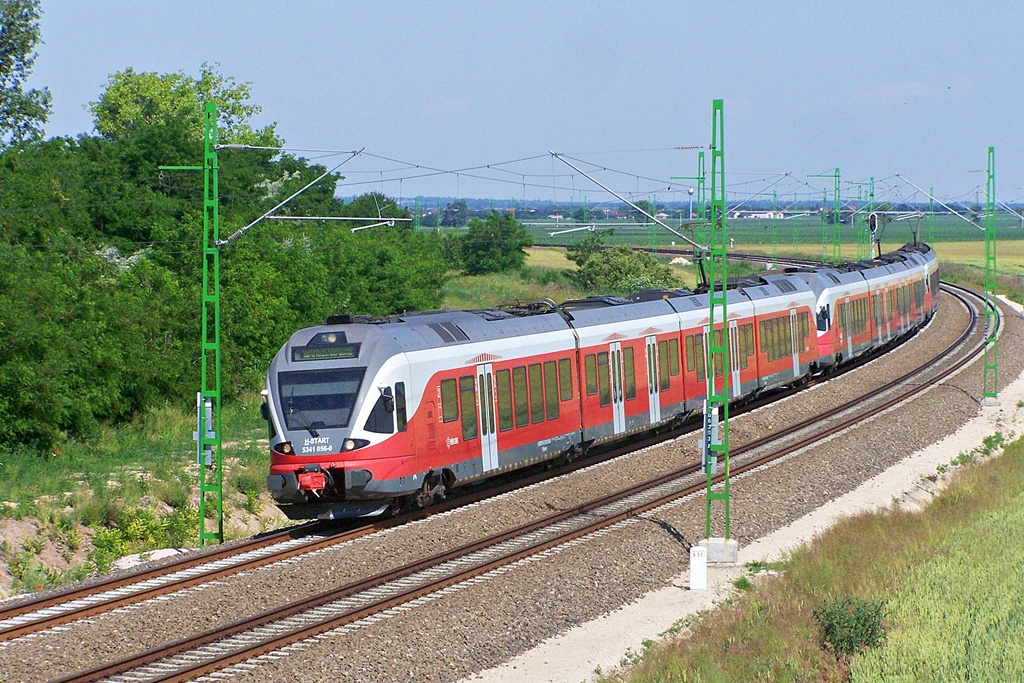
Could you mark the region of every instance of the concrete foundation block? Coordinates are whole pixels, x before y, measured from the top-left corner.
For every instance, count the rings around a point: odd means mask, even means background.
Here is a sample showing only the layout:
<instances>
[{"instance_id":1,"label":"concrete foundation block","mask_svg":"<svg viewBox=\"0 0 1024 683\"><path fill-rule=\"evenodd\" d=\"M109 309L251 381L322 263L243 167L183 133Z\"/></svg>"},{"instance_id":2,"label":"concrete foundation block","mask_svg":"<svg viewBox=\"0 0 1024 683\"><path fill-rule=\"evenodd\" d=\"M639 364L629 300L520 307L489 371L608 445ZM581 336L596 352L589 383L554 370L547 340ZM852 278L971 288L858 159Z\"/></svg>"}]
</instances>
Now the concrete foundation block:
<instances>
[{"instance_id":1,"label":"concrete foundation block","mask_svg":"<svg viewBox=\"0 0 1024 683\"><path fill-rule=\"evenodd\" d=\"M699 541L698 545L707 549L707 560L708 564L734 564L738 562L738 552L739 548L738 543L735 539L711 538Z\"/></svg>"}]
</instances>

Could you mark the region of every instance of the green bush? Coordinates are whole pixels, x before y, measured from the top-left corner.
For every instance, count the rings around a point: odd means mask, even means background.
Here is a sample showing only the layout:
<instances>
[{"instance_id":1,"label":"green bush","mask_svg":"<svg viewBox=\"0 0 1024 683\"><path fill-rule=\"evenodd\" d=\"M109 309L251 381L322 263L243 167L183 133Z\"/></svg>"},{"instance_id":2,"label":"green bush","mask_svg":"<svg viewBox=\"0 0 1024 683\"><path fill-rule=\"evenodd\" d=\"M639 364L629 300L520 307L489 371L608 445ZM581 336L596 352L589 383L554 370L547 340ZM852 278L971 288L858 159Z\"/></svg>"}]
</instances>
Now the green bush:
<instances>
[{"instance_id":1,"label":"green bush","mask_svg":"<svg viewBox=\"0 0 1024 683\"><path fill-rule=\"evenodd\" d=\"M660 288L673 288L681 286L682 282L668 266L662 264L645 252L634 251L628 247L621 245L592 254L572 276L579 287L588 293L607 294L629 294L643 289Z\"/></svg>"},{"instance_id":2,"label":"green bush","mask_svg":"<svg viewBox=\"0 0 1024 683\"><path fill-rule=\"evenodd\" d=\"M884 604L850 596L846 594L826 600L813 614L820 628L820 641L823 647L839 660L846 660L862 650L876 646L885 641L886 634Z\"/></svg>"}]
</instances>

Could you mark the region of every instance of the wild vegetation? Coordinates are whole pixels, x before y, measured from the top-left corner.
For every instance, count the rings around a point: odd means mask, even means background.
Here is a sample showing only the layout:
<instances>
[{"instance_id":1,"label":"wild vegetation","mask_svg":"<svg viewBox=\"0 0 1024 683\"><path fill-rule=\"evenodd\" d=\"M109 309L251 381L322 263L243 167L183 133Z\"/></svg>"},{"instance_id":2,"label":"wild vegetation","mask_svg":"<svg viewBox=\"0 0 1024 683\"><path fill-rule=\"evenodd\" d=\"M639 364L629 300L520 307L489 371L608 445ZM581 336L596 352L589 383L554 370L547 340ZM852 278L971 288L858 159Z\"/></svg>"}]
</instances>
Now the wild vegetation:
<instances>
[{"instance_id":1,"label":"wild vegetation","mask_svg":"<svg viewBox=\"0 0 1024 683\"><path fill-rule=\"evenodd\" d=\"M741 592L721 607L680 623L663 645L649 644L647 649L630 657L631 667L604 677L607 682L770 680L774 681L985 680L1018 680L1024 655L1024 626L1019 617L1019 590L1012 579L1024 562L1024 542L1015 531L1024 521L1024 441L1011 442L1000 457L983 460L1004 446L1004 435L995 433L973 451L958 456L939 472L956 471L947 489L919 514L896 507L845 519L775 566L748 565L749 576L736 583Z\"/></svg>"}]
</instances>

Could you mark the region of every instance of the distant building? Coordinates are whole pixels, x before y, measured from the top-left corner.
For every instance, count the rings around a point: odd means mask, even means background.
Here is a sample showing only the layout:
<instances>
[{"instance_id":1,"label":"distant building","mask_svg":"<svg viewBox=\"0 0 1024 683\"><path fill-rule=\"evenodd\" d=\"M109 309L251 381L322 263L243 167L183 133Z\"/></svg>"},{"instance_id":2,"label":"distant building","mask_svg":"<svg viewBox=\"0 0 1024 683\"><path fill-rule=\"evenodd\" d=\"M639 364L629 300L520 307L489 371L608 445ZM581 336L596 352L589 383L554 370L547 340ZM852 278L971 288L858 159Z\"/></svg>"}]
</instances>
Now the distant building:
<instances>
[{"instance_id":1,"label":"distant building","mask_svg":"<svg viewBox=\"0 0 1024 683\"><path fill-rule=\"evenodd\" d=\"M735 219L745 218L754 219L783 219L785 214L781 211L734 211L730 214L730 218Z\"/></svg>"}]
</instances>

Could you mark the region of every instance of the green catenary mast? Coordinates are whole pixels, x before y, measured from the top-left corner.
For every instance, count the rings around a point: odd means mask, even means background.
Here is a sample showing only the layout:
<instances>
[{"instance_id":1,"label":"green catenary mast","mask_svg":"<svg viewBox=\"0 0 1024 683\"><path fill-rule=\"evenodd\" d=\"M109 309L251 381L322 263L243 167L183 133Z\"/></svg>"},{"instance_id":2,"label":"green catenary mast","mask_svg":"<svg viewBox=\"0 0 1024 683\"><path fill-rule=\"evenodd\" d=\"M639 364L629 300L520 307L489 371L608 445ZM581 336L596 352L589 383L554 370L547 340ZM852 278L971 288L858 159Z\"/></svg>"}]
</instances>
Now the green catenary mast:
<instances>
[{"instance_id":1,"label":"green catenary mast","mask_svg":"<svg viewBox=\"0 0 1024 683\"><path fill-rule=\"evenodd\" d=\"M988 147L988 156L986 192L985 237L986 252L985 271L986 321L986 341L984 361L983 394L983 404L987 406L998 406L997 340L996 331L998 320L996 292L997 279L995 210L995 172L994 147Z\"/></svg>"},{"instance_id":2,"label":"green catenary mast","mask_svg":"<svg viewBox=\"0 0 1024 683\"><path fill-rule=\"evenodd\" d=\"M697 185L696 196L697 209L696 214L696 221L693 225L694 229L693 238L696 243L702 245L706 243L705 226L705 207L706 203L705 182L706 177L705 170L705 151L698 151L698 165L697 174L691 177L683 176L673 176L669 179L678 180L695 180ZM702 284L700 267L695 270L696 283L698 287ZM695 265L702 256L695 248L694 257ZM687 218L693 221L693 216Z\"/></svg>"},{"instance_id":3,"label":"green catenary mast","mask_svg":"<svg viewBox=\"0 0 1024 683\"><path fill-rule=\"evenodd\" d=\"M812 174L807 177L832 177L834 181L833 203L831 212L833 245L832 254L832 261L836 263L841 262L841 211L840 188L840 170L837 166L832 173L818 174ZM827 249L827 222L825 218L825 207L827 200L827 190L824 190L822 208L823 214L822 237L822 261L826 261Z\"/></svg>"},{"instance_id":4,"label":"green catenary mast","mask_svg":"<svg viewBox=\"0 0 1024 683\"><path fill-rule=\"evenodd\" d=\"M220 333L219 224L219 168L217 152L217 111L215 103L207 102L204 109L204 162L202 166L161 166L159 170L202 170L204 175L203 218L203 250L200 389L197 395L197 430L194 435L197 442L200 492L199 499L199 544L201 548L209 541L220 543L223 539L223 480L221 434L221 358ZM216 506L215 526L208 530L207 507L212 503Z\"/></svg>"},{"instance_id":5,"label":"green catenary mast","mask_svg":"<svg viewBox=\"0 0 1024 683\"><path fill-rule=\"evenodd\" d=\"M724 156L723 100L714 100L711 154L711 186L710 237L708 257L709 314L707 352L708 418L705 423L713 425L719 420L719 439L704 437L708 454L707 478L706 537L710 540L712 531L712 501L722 501L724 505L724 535L727 542L731 534L730 505L729 418L730 377L727 300L727 243ZM721 456L724 475L723 491L718 492L712 490L713 463Z\"/></svg>"}]
</instances>

